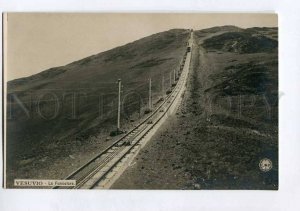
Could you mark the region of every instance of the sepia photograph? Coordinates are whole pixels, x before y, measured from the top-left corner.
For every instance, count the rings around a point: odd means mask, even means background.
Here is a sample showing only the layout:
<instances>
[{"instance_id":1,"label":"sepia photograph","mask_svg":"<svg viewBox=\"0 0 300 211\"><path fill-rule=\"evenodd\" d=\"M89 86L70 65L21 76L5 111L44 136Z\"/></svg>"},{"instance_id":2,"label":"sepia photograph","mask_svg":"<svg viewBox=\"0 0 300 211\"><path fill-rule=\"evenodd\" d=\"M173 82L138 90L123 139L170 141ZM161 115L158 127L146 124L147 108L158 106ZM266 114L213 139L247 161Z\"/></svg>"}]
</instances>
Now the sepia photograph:
<instances>
[{"instance_id":1,"label":"sepia photograph","mask_svg":"<svg viewBox=\"0 0 300 211\"><path fill-rule=\"evenodd\" d=\"M4 188L13 189L99 189L194 190L279 190L278 146L278 102L281 95L278 88L278 16L274 13L24 13L12 12L3 14L3 73L4 173Z\"/></svg>"}]
</instances>

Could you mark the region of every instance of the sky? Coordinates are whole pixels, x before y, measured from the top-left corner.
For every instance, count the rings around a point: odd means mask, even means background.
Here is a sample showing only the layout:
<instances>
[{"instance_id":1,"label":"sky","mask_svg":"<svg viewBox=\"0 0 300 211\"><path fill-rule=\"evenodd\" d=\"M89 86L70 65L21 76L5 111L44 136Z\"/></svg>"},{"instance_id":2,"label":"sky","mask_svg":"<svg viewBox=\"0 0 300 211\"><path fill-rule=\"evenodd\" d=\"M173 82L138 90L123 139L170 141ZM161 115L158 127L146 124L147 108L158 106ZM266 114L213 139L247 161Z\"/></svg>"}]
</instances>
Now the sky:
<instances>
[{"instance_id":1,"label":"sky","mask_svg":"<svg viewBox=\"0 0 300 211\"><path fill-rule=\"evenodd\" d=\"M163 14L139 13L50 13L8 13L4 22L6 34L4 34L5 38L6 48L4 53L6 66L5 71L7 80L15 79L32 75L53 67L65 65L72 62L116 47L155 33L164 31L175 28L183 28L187 29L192 28L195 30L216 26L229 25L233 25L244 28L253 27L272 27L277 26L277 16L273 14L267 14L259 13L247 14L229 13L225 14L215 13L167 13Z\"/></svg>"}]
</instances>

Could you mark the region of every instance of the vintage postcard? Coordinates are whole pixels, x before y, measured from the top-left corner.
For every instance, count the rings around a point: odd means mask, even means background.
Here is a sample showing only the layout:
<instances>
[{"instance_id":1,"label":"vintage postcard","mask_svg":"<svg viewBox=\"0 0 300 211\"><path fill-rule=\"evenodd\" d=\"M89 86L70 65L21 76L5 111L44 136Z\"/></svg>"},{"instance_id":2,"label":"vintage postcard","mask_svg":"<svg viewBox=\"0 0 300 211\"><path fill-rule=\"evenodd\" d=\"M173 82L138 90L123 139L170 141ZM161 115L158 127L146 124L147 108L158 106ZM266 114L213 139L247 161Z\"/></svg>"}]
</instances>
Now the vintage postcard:
<instances>
[{"instance_id":1,"label":"vintage postcard","mask_svg":"<svg viewBox=\"0 0 300 211\"><path fill-rule=\"evenodd\" d=\"M278 22L276 14L268 13L126 13L4 13L3 18L4 70L4 188L102 189L165 189L188 190L247 189L278 190Z\"/></svg>"}]
</instances>

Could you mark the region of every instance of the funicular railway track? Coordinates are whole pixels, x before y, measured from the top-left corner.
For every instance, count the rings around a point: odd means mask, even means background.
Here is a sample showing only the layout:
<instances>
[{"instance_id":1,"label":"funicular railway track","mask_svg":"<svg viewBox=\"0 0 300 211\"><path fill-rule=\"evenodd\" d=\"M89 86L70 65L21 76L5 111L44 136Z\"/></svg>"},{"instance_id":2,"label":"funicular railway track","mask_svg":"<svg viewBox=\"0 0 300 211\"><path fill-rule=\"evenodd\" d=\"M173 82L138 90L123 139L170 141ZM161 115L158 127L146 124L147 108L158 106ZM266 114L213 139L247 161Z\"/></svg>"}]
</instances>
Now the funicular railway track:
<instances>
[{"instance_id":1,"label":"funicular railway track","mask_svg":"<svg viewBox=\"0 0 300 211\"><path fill-rule=\"evenodd\" d=\"M122 164L122 160L126 160L130 155L138 146L148 133L153 133L157 124L161 123L163 118L166 117L171 108L180 98L186 84L186 80L188 76L189 67L191 56L192 37L189 42L189 46L183 60L181 68L181 73L177 83L170 94L168 94L164 101L148 116L140 123L111 145L91 159L86 163L67 176L64 180L76 180L76 186L64 187L53 187L57 188L77 189L81 188L85 189L102 188L108 188L105 184L109 178L109 174L113 173L115 168Z\"/></svg>"}]
</instances>

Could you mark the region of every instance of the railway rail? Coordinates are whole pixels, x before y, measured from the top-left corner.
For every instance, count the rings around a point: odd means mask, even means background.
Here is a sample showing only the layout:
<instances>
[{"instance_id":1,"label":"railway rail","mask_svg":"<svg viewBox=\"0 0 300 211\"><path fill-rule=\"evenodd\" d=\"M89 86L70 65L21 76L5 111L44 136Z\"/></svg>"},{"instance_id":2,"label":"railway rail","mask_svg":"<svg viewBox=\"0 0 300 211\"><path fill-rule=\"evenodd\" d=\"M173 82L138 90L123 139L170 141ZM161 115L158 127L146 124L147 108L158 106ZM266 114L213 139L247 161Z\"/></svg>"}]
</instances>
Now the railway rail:
<instances>
[{"instance_id":1,"label":"railway rail","mask_svg":"<svg viewBox=\"0 0 300 211\"><path fill-rule=\"evenodd\" d=\"M77 189L81 188L85 189L101 188L107 188L106 184L110 177L111 177L116 173L114 169L122 165L122 160L128 159L136 149L147 134L155 132L155 126L162 123L162 119L167 116L174 105L182 96L181 95L186 84L186 80L188 76L190 60L191 60L192 34L189 41L189 45L183 59L181 67L180 76L175 86L172 91L158 107L154 109L150 115L148 116L140 123L108 147L66 177L65 180L76 180L76 186L64 187L54 187L52 188Z\"/></svg>"}]
</instances>

